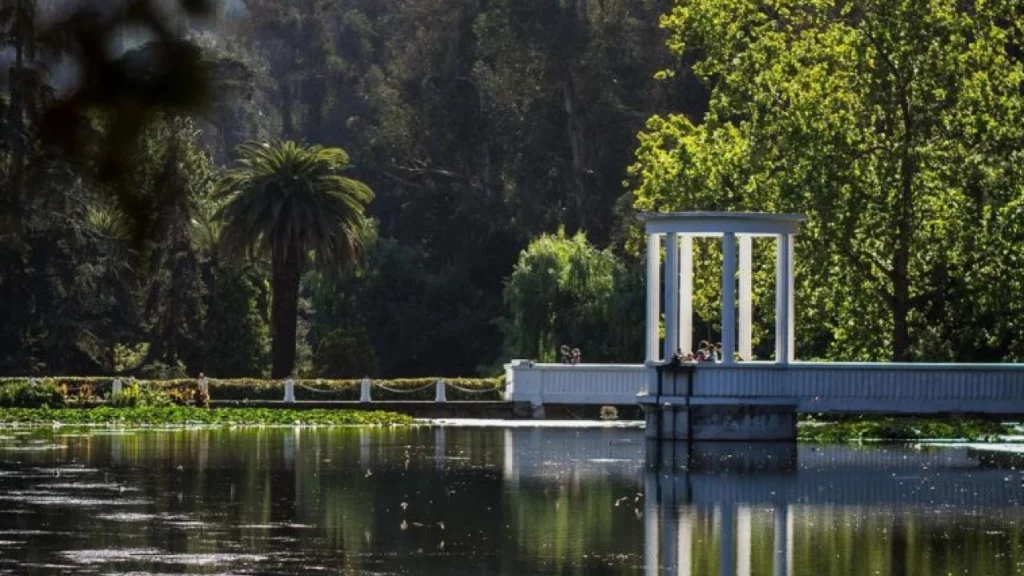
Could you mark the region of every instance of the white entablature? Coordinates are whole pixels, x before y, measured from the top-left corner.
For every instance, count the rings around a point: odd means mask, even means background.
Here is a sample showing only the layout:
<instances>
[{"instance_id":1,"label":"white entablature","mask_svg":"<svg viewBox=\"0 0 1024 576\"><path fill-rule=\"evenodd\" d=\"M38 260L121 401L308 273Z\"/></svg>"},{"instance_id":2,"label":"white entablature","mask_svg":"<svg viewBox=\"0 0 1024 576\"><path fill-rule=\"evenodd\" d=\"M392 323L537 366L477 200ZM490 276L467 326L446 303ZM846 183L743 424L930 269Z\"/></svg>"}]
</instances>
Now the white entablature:
<instances>
[{"instance_id":1,"label":"white entablature","mask_svg":"<svg viewBox=\"0 0 1024 576\"><path fill-rule=\"evenodd\" d=\"M652 364L671 359L678 349L687 352L693 350L693 272L692 241L694 237L721 237L723 256L722 281L722 332L723 364L732 364L735 352L744 360L751 359L752 237L776 237L776 363L785 364L794 359L793 245L799 226L805 220L801 215L742 212L675 212L641 214L647 236L647 273L646 362ZM666 332L662 354L659 344L661 269L661 248L663 235L665 239L665 322ZM737 244L738 248L739 295L737 303Z\"/></svg>"}]
</instances>

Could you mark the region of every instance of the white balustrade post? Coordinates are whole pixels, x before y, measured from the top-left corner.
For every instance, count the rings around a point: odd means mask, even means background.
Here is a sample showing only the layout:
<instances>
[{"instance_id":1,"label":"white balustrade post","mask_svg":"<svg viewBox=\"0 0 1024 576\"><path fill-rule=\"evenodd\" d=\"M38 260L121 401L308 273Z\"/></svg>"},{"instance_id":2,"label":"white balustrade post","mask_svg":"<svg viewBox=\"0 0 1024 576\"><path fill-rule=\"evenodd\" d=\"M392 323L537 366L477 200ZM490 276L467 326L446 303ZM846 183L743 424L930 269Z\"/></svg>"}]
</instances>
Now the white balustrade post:
<instances>
[{"instance_id":1,"label":"white balustrade post","mask_svg":"<svg viewBox=\"0 0 1024 576\"><path fill-rule=\"evenodd\" d=\"M752 360L752 236L742 235L739 239L739 309L738 352L741 359L747 361Z\"/></svg>"},{"instance_id":2,"label":"white balustrade post","mask_svg":"<svg viewBox=\"0 0 1024 576\"><path fill-rule=\"evenodd\" d=\"M290 377L285 380L284 387L284 403L295 403L294 382Z\"/></svg>"},{"instance_id":3,"label":"white balustrade post","mask_svg":"<svg viewBox=\"0 0 1024 576\"><path fill-rule=\"evenodd\" d=\"M360 403L367 403L371 402L371 396L370 391L371 385L371 381L369 377L365 377L361 380L361 384Z\"/></svg>"},{"instance_id":4,"label":"white balustrade post","mask_svg":"<svg viewBox=\"0 0 1024 576\"><path fill-rule=\"evenodd\" d=\"M436 383L436 387L435 402L440 403L446 403L446 382L442 379L438 379Z\"/></svg>"},{"instance_id":5,"label":"white balustrade post","mask_svg":"<svg viewBox=\"0 0 1024 576\"><path fill-rule=\"evenodd\" d=\"M728 231L723 235L722 244L723 257L722 280L722 310L721 314L722 326L722 363L731 365L734 361L734 355L736 348L736 312L735 308L736 302L735 294L736 282L736 238L734 233Z\"/></svg>"},{"instance_id":6,"label":"white balustrade post","mask_svg":"<svg viewBox=\"0 0 1024 576\"><path fill-rule=\"evenodd\" d=\"M793 336L792 332L793 324L793 297L792 293L793 281L793 272L792 251L793 235L781 234L777 238L776 279L776 363L787 364L793 359Z\"/></svg>"},{"instance_id":7,"label":"white balustrade post","mask_svg":"<svg viewBox=\"0 0 1024 576\"><path fill-rule=\"evenodd\" d=\"M209 397L209 383L208 378L204 374L200 380L199 385L200 383L200 388L205 395Z\"/></svg>"},{"instance_id":8,"label":"white balustrade post","mask_svg":"<svg viewBox=\"0 0 1024 576\"><path fill-rule=\"evenodd\" d=\"M121 380L118 378L114 378L112 385L112 392L111 397L116 398L122 395L122 390L123 386Z\"/></svg>"},{"instance_id":9,"label":"white balustrade post","mask_svg":"<svg viewBox=\"0 0 1024 576\"><path fill-rule=\"evenodd\" d=\"M679 306L679 257L678 234L669 232L666 236L666 253L664 299L665 303L665 322L666 328L665 333L663 357L666 361L672 359L678 350L679 318L678 310Z\"/></svg>"},{"instance_id":10,"label":"white balustrade post","mask_svg":"<svg viewBox=\"0 0 1024 576\"><path fill-rule=\"evenodd\" d=\"M693 238L688 235L681 235L680 242L679 304L679 342L678 346L685 353L693 351Z\"/></svg>"},{"instance_id":11,"label":"white balustrade post","mask_svg":"<svg viewBox=\"0 0 1024 576\"><path fill-rule=\"evenodd\" d=\"M660 361L659 352L660 306L659 300L660 296L660 236L656 234L649 234L647 240L646 313L646 362L655 362Z\"/></svg>"}]
</instances>

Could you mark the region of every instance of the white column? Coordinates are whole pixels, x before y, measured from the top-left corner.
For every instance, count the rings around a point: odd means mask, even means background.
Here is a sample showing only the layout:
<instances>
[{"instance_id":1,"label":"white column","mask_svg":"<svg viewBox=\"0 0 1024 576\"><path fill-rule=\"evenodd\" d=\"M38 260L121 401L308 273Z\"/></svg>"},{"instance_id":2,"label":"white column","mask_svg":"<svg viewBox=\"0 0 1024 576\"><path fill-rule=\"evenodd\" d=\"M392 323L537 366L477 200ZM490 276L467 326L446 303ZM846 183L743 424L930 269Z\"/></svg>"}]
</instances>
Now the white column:
<instances>
[{"instance_id":1,"label":"white column","mask_svg":"<svg viewBox=\"0 0 1024 576\"><path fill-rule=\"evenodd\" d=\"M693 238L688 235L682 235L680 239L680 263L679 286L679 340L678 347L682 349L684 353L693 351Z\"/></svg>"},{"instance_id":2,"label":"white column","mask_svg":"<svg viewBox=\"0 0 1024 576\"><path fill-rule=\"evenodd\" d=\"M793 285L793 256L792 252L793 240L793 235L785 234L777 236L776 288L776 363L788 363L794 358L793 341L793 313L794 303L792 291Z\"/></svg>"},{"instance_id":3,"label":"white column","mask_svg":"<svg viewBox=\"0 0 1024 576\"><path fill-rule=\"evenodd\" d=\"M678 235L670 232L667 236L666 249L665 282L664 296L665 304L665 319L666 327L663 358L668 361L674 356L678 349L679 335L679 299L679 256Z\"/></svg>"},{"instance_id":4,"label":"white column","mask_svg":"<svg viewBox=\"0 0 1024 576\"><path fill-rule=\"evenodd\" d=\"M743 235L739 237L739 309L738 350L741 360L750 361L752 357L752 236Z\"/></svg>"},{"instance_id":5,"label":"white column","mask_svg":"<svg viewBox=\"0 0 1024 576\"><path fill-rule=\"evenodd\" d=\"M792 362L795 360L795 276L794 272L795 254L795 234L791 234L787 236L788 252L787 269L786 273L787 279L787 318L788 322L787 331L787 342L788 354L787 361Z\"/></svg>"},{"instance_id":6,"label":"white column","mask_svg":"<svg viewBox=\"0 0 1024 576\"><path fill-rule=\"evenodd\" d=\"M723 235L722 244L723 257L722 280L722 312L721 316L722 324L722 362L729 365L734 362L733 356L736 349L735 335L736 331L735 291L736 279L736 238L734 233L728 232Z\"/></svg>"},{"instance_id":7,"label":"white column","mask_svg":"<svg viewBox=\"0 0 1024 576\"><path fill-rule=\"evenodd\" d=\"M647 241L647 267L646 290L647 307L646 322L646 362L655 362L659 360L659 335L660 313L659 299L660 295L660 236L656 234L649 234Z\"/></svg>"}]
</instances>

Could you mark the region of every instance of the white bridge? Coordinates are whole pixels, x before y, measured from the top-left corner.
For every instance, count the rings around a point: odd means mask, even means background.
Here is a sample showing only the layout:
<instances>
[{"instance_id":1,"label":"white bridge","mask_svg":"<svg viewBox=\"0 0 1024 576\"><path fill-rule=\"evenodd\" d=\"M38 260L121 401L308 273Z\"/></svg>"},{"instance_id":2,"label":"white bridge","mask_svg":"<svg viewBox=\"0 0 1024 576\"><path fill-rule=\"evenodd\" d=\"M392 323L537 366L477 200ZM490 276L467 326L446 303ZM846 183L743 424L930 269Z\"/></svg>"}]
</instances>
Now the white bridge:
<instances>
[{"instance_id":1,"label":"white bridge","mask_svg":"<svg viewBox=\"0 0 1024 576\"><path fill-rule=\"evenodd\" d=\"M506 400L532 404L539 413L544 404L622 405L639 403L646 408L648 434L662 438L699 439L703 425L718 427L703 439L784 439L795 435L794 412L829 413L947 413L1024 414L1024 364L848 363L796 362L794 330L794 242L803 217L789 214L737 213L661 213L644 215L647 237L647 263L646 358L643 364L547 364L515 359L506 366ZM693 350L693 237L720 237L723 251L720 362L679 362L680 357ZM770 362L752 359L752 269L753 241L774 238L776 249L775 351Z\"/></svg>"},{"instance_id":2,"label":"white bridge","mask_svg":"<svg viewBox=\"0 0 1024 576\"><path fill-rule=\"evenodd\" d=\"M742 403L794 405L798 413L878 413L895 414L972 413L1024 415L1024 366L1012 364L839 363L791 362L783 366L762 361L731 364L703 363L695 365L691 375L679 375L673 383L663 383L661 397L686 397L691 405ZM631 405L647 395L648 367L643 364L585 364L573 365L533 363L525 360L513 360L506 368L506 395L509 400L540 406L550 404Z\"/></svg>"}]
</instances>

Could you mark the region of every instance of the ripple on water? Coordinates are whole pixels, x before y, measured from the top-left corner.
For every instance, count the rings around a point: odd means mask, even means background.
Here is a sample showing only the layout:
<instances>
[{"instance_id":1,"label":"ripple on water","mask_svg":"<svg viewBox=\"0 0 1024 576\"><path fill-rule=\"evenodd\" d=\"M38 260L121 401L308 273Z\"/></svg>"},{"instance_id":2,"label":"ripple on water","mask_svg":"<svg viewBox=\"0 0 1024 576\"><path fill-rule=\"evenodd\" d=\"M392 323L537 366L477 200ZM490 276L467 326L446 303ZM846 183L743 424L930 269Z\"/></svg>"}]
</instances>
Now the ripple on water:
<instances>
[{"instance_id":1,"label":"ripple on water","mask_svg":"<svg viewBox=\"0 0 1024 576\"><path fill-rule=\"evenodd\" d=\"M0 502L4 501L41 506L95 507L110 506L133 506L151 504L151 500L139 499L117 499L83 498L57 495L33 494L22 495L0 494Z\"/></svg>"},{"instance_id":2,"label":"ripple on water","mask_svg":"<svg viewBox=\"0 0 1024 576\"><path fill-rule=\"evenodd\" d=\"M101 514L94 517L101 520L119 522L149 522L160 517L154 514L123 512L125 513L119 513Z\"/></svg>"},{"instance_id":3,"label":"ripple on water","mask_svg":"<svg viewBox=\"0 0 1024 576\"><path fill-rule=\"evenodd\" d=\"M265 523L263 524L246 524L238 525L237 528L244 529L266 529L266 530L278 528L299 529L311 529L315 526L305 524L289 523Z\"/></svg>"},{"instance_id":4,"label":"ripple on water","mask_svg":"<svg viewBox=\"0 0 1024 576\"><path fill-rule=\"evenodd\" d=\"M78 564L100 564L122 562L139 562L200 567L212 567L240 563L253 563L268 560L268 556L252 554L208 553L187 554L166 552L155 548L129 548L125 549L95 549L64 551L60 553L63 558Z\"/></svg>"},{"instance_id":5,"label":"ripple on water","mask_svg":"<svg viewBox=\"0 0 1024 576\"><path fill-rule=\"evenodd\" d=\"M60 444L35 444L31 445L18 445L12 446L4 445L0 445L0 452L29 452L38 451L59 450L66 449L68 445Z\"/></svg>"},{"instance_id":6,"label":"ripple on water","mask_svg":"<svg viewBox=\"0 0 1024 576\"><path fill-rule=\"evenodd\" d=\"M115 483L99 483L77 482L72 482L68 483L48 483L39 485L39 489L58 490L74 490L97 491L105 491L121 493L124 492L137 492L139 489L129 487Z\"/></svg>"}]
</instances>

